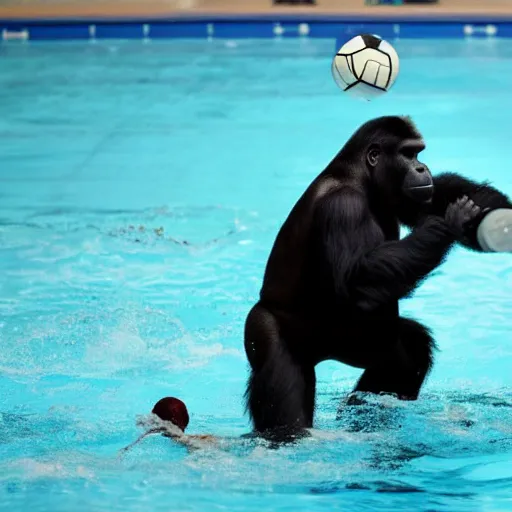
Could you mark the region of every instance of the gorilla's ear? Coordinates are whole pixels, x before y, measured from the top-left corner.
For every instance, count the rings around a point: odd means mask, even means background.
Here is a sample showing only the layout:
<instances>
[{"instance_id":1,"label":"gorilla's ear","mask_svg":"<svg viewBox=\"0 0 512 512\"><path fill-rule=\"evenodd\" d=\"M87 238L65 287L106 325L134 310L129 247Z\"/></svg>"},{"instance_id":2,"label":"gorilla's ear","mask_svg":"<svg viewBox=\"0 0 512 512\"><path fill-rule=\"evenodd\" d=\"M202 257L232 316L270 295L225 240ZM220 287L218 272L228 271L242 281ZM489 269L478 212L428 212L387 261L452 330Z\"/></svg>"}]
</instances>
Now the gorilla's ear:
<instances>
[{"instance_id":1,"label":"gorilla's ear","mask_svg":"<svg viewBox=\"0 0 512 512\"><path fill-rule=\"evenodd\" d=\"M368 149L366 157L368 165L373 168L374 166L375 168L378 163L380 155L380 149L378 145L373 144Z\"/></svg>"}]
</instances>

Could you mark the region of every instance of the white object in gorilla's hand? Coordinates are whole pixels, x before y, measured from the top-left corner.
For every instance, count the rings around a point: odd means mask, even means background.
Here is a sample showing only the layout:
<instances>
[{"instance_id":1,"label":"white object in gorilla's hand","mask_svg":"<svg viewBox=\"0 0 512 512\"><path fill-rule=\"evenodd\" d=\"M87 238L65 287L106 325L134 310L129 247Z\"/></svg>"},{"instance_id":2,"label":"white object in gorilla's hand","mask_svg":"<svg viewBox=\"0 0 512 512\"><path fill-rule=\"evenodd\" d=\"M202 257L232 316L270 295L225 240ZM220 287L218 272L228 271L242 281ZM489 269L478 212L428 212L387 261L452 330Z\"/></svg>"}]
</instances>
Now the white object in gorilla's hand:
<instances>
[{"instance_id":1,"label":"white object in gorilla's hand","mask_svg":"<svg viewBox=\"0 0 512 512\"><path fill-rule=\"evenodd\" d=\"M496 209L486 215L478 227L477 232L477 240L482 249L486 252L512 252L512 209Z\"/></svg>"}]
</instances>

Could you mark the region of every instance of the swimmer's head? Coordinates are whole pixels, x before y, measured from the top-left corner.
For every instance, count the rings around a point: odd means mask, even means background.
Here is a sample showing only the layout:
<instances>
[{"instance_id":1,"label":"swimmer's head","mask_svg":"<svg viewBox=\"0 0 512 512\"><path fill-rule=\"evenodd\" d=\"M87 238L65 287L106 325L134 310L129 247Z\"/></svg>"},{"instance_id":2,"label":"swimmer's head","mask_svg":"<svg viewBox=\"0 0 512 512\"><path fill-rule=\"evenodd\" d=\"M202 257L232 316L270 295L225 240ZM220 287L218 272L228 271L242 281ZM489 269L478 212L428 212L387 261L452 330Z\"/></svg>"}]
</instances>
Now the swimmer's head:
<instances>
[{"instance_id":1,"label":"swimmer's head","mask_svg":"<svg viewBox=\"0 0 512 512\"><path fill-rule=\"evenodd\" d=\"M166 397L158 401L153 408L152 413L158 416L162 421L170 421L184 432L189 422L189 416L185 403L178 399L173 397Z\"/></svg>"}]
</instances>

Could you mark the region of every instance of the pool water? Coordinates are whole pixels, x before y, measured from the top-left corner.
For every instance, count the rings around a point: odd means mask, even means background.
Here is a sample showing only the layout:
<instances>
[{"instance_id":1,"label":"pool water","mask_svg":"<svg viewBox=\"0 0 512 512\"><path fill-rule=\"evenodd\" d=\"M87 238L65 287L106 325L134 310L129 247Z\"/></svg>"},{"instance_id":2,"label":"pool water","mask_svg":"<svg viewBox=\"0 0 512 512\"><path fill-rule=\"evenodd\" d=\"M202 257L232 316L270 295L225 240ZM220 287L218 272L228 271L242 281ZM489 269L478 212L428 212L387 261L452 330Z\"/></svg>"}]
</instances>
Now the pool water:
<instances>
[{"instance_id":1,"label":"pool water","mask_svg":"<svg viewBox=\"0 0 512 512\"><path fill-rule=\"evenodd\" d=\"M41 511L254 510L370 510L503 511L512 508L512 374L511 313L512 257L505 254L480 255L456 248L442 267L401 307L403 312L430 325L439 343L438 361L417 403L402 403L387 397L363 414L348 410L337 420L337 407L361 372L329 361L318 366L317 416L313 436L295 446L272 451L263 444L238 438L251 429L242 402L247 370L242 338L245 316L257 297L266 260L277 230L298 197L361 123L383 114L410 114L426 137L425 160L434 172L458 171L473 179L488 180L512 196L512 175L509 170L512 50L506 39L450 41L394 41L401 58L401 74L392 92L371 104L347 97L337 89L329 72L334 40L128 42L0 44L0 276L0 509ZM191 414L190 433L212 433L227 438L225 448L190 453L160 436L150 436L120 458L118 451L142 433L135 420L167 394L183 398Z\"/></svg>"}]
</instances>

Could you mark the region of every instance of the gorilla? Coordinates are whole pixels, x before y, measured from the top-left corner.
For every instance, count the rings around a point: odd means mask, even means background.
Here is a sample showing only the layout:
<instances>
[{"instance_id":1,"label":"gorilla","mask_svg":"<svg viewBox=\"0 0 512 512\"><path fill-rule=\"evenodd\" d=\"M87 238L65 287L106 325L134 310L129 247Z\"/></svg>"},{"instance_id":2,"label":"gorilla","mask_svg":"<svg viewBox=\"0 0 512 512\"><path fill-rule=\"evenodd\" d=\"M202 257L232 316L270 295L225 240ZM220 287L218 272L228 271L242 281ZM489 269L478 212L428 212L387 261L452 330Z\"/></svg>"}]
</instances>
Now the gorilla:
<instances>
[{"instance_id":1,"label":"gorilla","mask_svg":"<svg viewBox=\"0 0 512 512\"><path fill-rule=\"evenodd\" d=\"M456 242L477 253L486 250L479 241L478 227L490 212L512 207L506 196L486 183L479 184L453 173L432 176L427 166L418 160L418 154L426 147L421 135L409 117L387 116L371 120L360 127L321 173L313 181L292 209L277 235L265 269L259 298L245 320L244 343L250 369L244 400L256 433L273 437L304 434L312 427L315 405L315 365L326 360L333 360L364 370L353 391L380 394L392 394L403 400L416 400L425 379L432 367L435 343L428 328L416 321L399 315L398 301L407 296L442 262ZM400 240L400 224L411 228L410 234Z\"/></svg>"}]
</instances>

